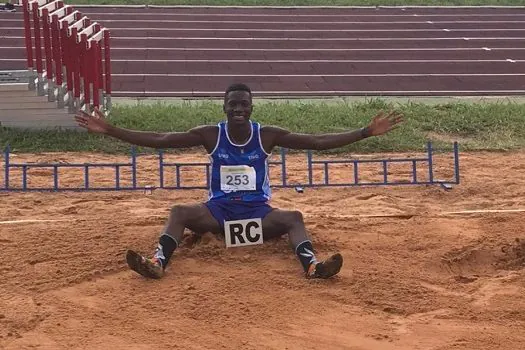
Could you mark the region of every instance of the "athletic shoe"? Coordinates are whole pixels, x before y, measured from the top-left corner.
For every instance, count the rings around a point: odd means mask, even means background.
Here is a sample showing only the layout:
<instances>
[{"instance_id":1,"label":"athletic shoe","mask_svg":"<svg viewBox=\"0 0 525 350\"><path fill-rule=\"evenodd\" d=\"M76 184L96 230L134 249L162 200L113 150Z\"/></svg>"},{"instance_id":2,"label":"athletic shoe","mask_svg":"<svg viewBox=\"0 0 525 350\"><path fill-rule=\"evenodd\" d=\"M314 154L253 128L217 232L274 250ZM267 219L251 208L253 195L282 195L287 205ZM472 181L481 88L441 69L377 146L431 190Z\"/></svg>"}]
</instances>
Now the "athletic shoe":
<instances>
[{"instance_id":1,"label":"athletic shoe","mask_svg":"<svg viewBox=\"0 0 525 350\"><path fill-rule=\"evenodd\" d=\"M343 262L343 257L338 253L333 255L329 258L324 261L315 263L310 265L307 274L306 278L317 278L326 279L331 277L337 274L340 270L342 266Z\"/></svg>"},{"instance_id":2,"label":"athletic shoe","mask_svg":"<svg viewBox=\"0 0 525 350\"><path fill-rule=\"evenodd\" d=\"M163 275L165 273L159 260L155 258L146 258L132 250L128 250L126 256L126 260L129 267L134 271L147 278L160 279Z\"/></svg>"}]
</instances>

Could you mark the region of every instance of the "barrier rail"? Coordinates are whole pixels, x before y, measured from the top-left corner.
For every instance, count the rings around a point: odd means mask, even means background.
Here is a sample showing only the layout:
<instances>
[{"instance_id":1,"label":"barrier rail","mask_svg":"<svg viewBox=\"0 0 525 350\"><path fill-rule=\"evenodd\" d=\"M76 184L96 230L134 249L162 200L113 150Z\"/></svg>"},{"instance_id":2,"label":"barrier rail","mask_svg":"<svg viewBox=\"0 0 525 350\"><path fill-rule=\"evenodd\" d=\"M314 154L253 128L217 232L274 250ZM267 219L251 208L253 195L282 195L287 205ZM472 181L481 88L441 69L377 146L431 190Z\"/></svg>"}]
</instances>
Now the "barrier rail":
<instances>
[{"instance_id":1,"label":"barrier rail","mask_svg":"<svg viewBox=\"0 0 525 350\"><path fill-rule=\"evenodd\" d=\"M133 146L131 149L129 162L105 163L14 163L11 159L11 151L9 146L3 151L3 186L0 184L0 191L103 191L162 189L207 189L210 182L210 164L206 162L166 162L165 153L162 149L155 155L157 167L158 177L152 182L159 185L151 185L152 180L146 185L138 185L140 158ZM434 164L435 152L430 141L426 148L425 157L381 159L326 159L314 160L314 154L310 151L306 151L306 168L299 171L304 171L307 175L307 182L290 181L286 149L281 149L280 160L268 162L274 166L280 166L280 182L272 180L274 188L332 187L402 185L440 185L447 188L460 183L459 154L459 144L454 142L452 158L453 175L448 179L437 179ZM96 187L90 179L90 173L93 168L114 168L114 181L112 186ZM65 168L72 168L81 169L83 178L83 186L60 186L59 170ZM28 185L30 172L33 168L38 169L47 168L52 185L48 187L32 187ZM348 165L352 166L353 181L337 182L330 180L330 169L338 165ZM412 178L401 181L392 181L389 176L391 164L406 164L411 167L409 173ZM362 166L373 164L379 165L382 170L380 175L381 179L376 181L362 181ZM188 185L183 184L181 173L183 168L202 168L204 173L201 179L195 179L194 174L191 180L192 184ZM171 168L175 170L174 183L170 183L165 179ZM13 184L13 171L21 171L20 182ZM124 180L122 169L129 169L129 178ZM419 170L424 170L426 178L422 179L417 175ZM315 167L321 165L321 175L315 175ZM426 163L425 169L417 166L422 163ZM125 180L130 185L121 185ZM320 177L322 181L315 180ZM297 167L293 171L298 172ZM152 171L150 167L148 172Z\"/></svg>"},{"instance_id":2,"label":"barrier rail","mask_svg":"<svg viewBox=\"0 0 525 350\"><path fill-rule=\"evenodd\" d=\"M308 182L307 186L355 186L378 185L405 185L416 184L420 185L431 184L459 184L459 147L457 143L454 143L453 155L454 171L454 181L434 180L433 148L432 143L428 141L427 148L426 157L412 158L386 159L374 160L313 160L312 153L308 151ZM352 164L353 168L353 182L331 184L329 178L329 164ZM380 164L382 167L382 173L383 181L379 182L362 182L359 178L359 169L361 164ZM388 166L393 163L401 164L408 163L411 167L412 181L389 181L388 172ZM322 184L313 182L313 164L319 164L323 165L324 175L324 180ZM418 180L417 171L417 166L421 163L427 163L428 175L428 181L423 181Z\"/></svg>"},{"instance_id":3,"label":"barrier rail","mask_svg":"<svg viewBox=\"0 0 525 350\"><path fill-rule=\"evenodd\" d=\"M131 148L131 155L129 163L72 163L68 164L54 163L12 163L10 157L10 148L8 145L4 151L4 186L0 190L9 191L62 191L66 190L77 191L125 190L131 190L140 189L137 185L136 177L137 173L136 168L137 160L137 156L135 148ZM115 184L111 187L96 187L90 186L90 171L94 168L114 168L115 172ZM59 174L58 170L64 168L77 168L83 171L84 186L80 187L74 187L60 188L59 183ZM53 182L53 187L40 187L30 188L28 185L28 178L29 170L33 168L38 169L46 168L51 169L51 174ZM124 167L130 167L131 171L131 186L121 186L121 169ZM21 179L21 184L13 187L11 179L11 169L21 169L22 174Z\"/></svg>"},{"instance_id":4,"label":"barrier rail","mask_svg":"<svg viewBox=\"0 0 525 350\"><path fill-rule=\"evenodd\" d=\"M164 161L164 153L161 149L158 154L159 164L159 188L168 189L208 189L210 182L211 173L210 172L211 163L197 162L174 162L168 163ZM193 186L186 186L182 184L181 177L181 171L183 167L205 167L205 182L203 185ZM269 165L281 165L281 176L282 186L286 186L286 149L282 148L280 153L281 161L268 161ZM165 172L171 167L175 167L175 185L166 185L165 180Z\"/></svg>"}]
</instances>

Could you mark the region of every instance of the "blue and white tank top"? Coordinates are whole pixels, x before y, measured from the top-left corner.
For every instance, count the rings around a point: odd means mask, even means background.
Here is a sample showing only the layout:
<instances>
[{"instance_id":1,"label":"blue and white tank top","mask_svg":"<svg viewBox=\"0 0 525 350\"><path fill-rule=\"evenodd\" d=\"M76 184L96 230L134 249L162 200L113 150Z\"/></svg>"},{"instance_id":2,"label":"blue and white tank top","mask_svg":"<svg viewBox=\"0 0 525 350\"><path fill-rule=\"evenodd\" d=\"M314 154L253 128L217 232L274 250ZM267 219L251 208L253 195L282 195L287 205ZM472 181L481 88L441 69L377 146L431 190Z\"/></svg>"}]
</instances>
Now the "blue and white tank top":
<instances>
[{"instance_id":1,"label":"blue and white tank top","mask_svg":"<svg viewBox=\"0 0 525 350\"><path fill-rule=\"evenodd\" d=\"M271 154L266 153L262 145L260 134L260 124L255 122L251 122L251 134L248 140L243 144L236 144L230 140L227 130L227 122L222 122L218 123L219 131L216 145L213 151L209 154L211 165L211 175L209 193L209 200L226 199L245 201L249 202L266 201L270 200L271 194L268 167L268 161Z\"/></svg>"}]
</instances>

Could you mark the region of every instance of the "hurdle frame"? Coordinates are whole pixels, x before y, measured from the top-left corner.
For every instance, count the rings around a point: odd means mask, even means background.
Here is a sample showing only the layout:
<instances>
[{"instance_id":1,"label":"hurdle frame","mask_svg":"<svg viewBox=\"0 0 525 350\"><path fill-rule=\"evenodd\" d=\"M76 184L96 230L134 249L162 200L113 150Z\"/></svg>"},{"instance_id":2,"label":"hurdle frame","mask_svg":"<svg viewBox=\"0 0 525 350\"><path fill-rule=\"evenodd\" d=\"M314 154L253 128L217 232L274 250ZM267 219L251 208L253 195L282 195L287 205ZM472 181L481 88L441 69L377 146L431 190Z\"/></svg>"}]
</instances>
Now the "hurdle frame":
<instances>
[{"instance_id":1,"label":"hurdle frame","mask_svg":"<svg viewBox=\"0 0 525 350\"><path fill-rule=\"evenodd\" d=\"M10 158L11 149L8 145L3 152L4 184L0 186L0 192L33 191L104 191L164 189L169 190L185 190L208 189L211 178L209 162L166 162L164 150L158 150L156 154L158 167L158 173L157 188L150 185L139 186L137 182L138 174L138 155L135 146L131 147L130 154L130 161L126 163L119 162L115 163L73 163L69 164L47 163L13 163ZM425 151L426 157L378 159L346 159L332 160L328 159L314 160L312 150L306 150L306 171L308 178L306 182L297 182L293 183L288 180L287 158L288 150L282 147L280 151L280 160L274 161L268 161L269 166L280 166L281 171L280 182L275 182L270 187L275 188L293 188L379 186L416 185L439 185L448 189L460 183L459 144L454 141L453 148L453 175L451 180L437 180L434 171L434 149L431 142L428 142ZM90 187L89 169L99 167L111 167L115 169L115 185L111 187ZM32 168L52 168L53 187L30 188L27 184L28 178L28 171ZM84 187L60 187L58 170L62 168L82 168L84 172ZM353 164L354 182L334 183L330 182L330 164ZM388 181L388 165L393 163L408 163L412 165L412 181ZM371 182L360 181L359 170L359 164L377 163L382 165L383 173L383 181ZM200 167L205 169L204 184L187 186L182 183L181 170L190 167ZM131 186L121 186L121 171L122 167L131 167ZM428 180L422 182L417 175L417 165L422 162L428 163ZM10 169L22 169L22 182L20 186L16 187L12 185ZM320 182L314 181L314 165L323 165L324 181ZM175 168L175 184L166 183L166 174L171 168Z\"/></svg>"},{"instance_id":2,"label":"hurdle frame","mask_svg":"<svg viewBox=\"0 0 525 350\"><path fill-rule=\"evenodd\" d=\"M459 144L455 141L453 145L454 173L454 181L434 180L433 156L433 146L429 140L426 147L426 153L427 157L388 159L364 159L342 160L314 160L311 149L307 151L308 174L308 183L300 186L305 187L318 187L343 186L347 187L362 186L407 185L444 185L459 184ZM330 164L353 164L353 174L354 182L341 183L331 184L329 180L329 171L328 169ZM410 163L412 166L412 181L402 181L388 182L388 165L392 163ZM359 182L359 164L374 164L376 163L381 164L383 172L383 182ZM324 181L322 184L313 182L313 165L320 164L324 166ZM419 181L417 178L417 163L428 163L428 181Z\"/></svg>"},{"instance_id":3,"label":"hurdle frame","mask_svg":"<svg viewBox=\"0 0 525 350\"><path fill-rule=\"evenodd\" d=\"M22 6L26 55L26 64L30 76L28 90L36 92L37 96L47 96L48 102L56 102L58 109L63 109L66 105L69 113L76 113L81 110L91 113L94 107L102 107L105 113L109 115L111 108L111 77L110 34L109 30L81 13L69 5L65 5L63 0L21 0Z\"/></svg>"},{"instance_id":4,"label":"hurdle frame","mask_svg":"<svg viewBox=\"0 0 525 350\"><path fill-rule=\"evenodd\" d=\"M166 189L209 189L211 175L210 172L211 163L199 162L164 162L164 150L158 150L159 178L159 188ZM201 186L185 186L181 185L181 169L184 167L205 167L205 172L206 184ZM281 165L282 172L281 173L281 178L282 184L286 185L286 155L287 151L285 148L281 148L280 154L281 160L277 161L268 161L269 166L274 165ZM166 168L175 167L175 186L170 186L165 184L165 175L166 169Z\"/></svg>"},{"instance_id":5,"label":"hurdle frame","mask_svg":"<svg viewBox=\"0 0 525 350\"><path fill-rule=\"evenodd\" d=\"M75 192L84 191L109 191L130 190L145 189L147 186L137 187L137 152L135 147L131 147L130 154L130 161L126 163L119 162L115 163L71 163L67 164L49 163L13 163L10 159L11 146L7 145L3 152L4 162L4 185L0 188L0 192L32 192L49 191L53 192L66 191L71 191ZM90 187L90 169L97 168L109 168L115 168L115 185L112 187ZM30 188L27 183L28 181L28 171L32 168L52 168L53 187L38 187ZM83 169L83 174L84 186L80 187L65 187L61 188L59 185L59 175L58 170L61 168L78 168ZM12 187L10 169L22 169L22 178L20 187ZM131 172L131 186L121 186L121 168L130 166Z\"/></svg>"}]
</instances>

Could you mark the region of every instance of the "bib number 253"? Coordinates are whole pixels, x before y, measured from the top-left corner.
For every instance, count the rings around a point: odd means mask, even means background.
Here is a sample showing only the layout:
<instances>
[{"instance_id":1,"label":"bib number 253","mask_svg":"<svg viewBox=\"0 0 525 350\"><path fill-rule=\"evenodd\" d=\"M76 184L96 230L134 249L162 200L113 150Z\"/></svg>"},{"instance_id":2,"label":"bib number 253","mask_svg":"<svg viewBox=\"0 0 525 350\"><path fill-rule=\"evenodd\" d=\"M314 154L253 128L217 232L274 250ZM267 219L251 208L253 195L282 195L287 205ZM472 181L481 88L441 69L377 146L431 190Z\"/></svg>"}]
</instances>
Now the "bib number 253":
<instances>
[{"instance_id":1,"label":"bib number 253","mask_svg":"<svg viewBox=\"0 0 525 350\"><path fill-rule=\"evenodd\" d=\"M226 192L245 191L252 191L256 189L256 175L254 167L243 165L239 166L221 166L220 170L220 174L221 190Z\"/></svg>"},{"instance_id":2,"label":"bib number 253","mask_svg":"<svg viewBox=\"0 0 525 350\"><path fill-rule=\"evenodd\" d=\"M236 174L238 175L226 175L226 184L231 186L248 185L249 183L249 179L248 175L240 175Z\"/></svg>"}]
</instances>

